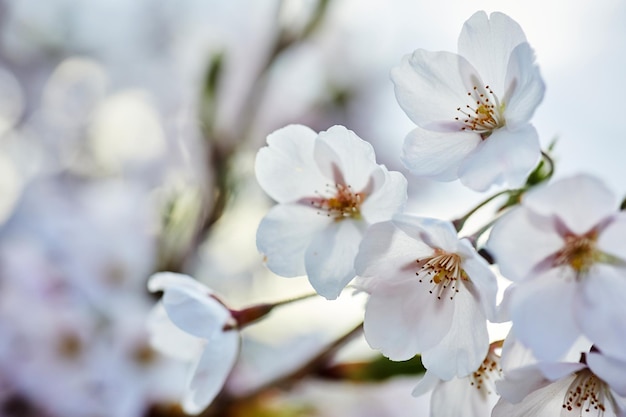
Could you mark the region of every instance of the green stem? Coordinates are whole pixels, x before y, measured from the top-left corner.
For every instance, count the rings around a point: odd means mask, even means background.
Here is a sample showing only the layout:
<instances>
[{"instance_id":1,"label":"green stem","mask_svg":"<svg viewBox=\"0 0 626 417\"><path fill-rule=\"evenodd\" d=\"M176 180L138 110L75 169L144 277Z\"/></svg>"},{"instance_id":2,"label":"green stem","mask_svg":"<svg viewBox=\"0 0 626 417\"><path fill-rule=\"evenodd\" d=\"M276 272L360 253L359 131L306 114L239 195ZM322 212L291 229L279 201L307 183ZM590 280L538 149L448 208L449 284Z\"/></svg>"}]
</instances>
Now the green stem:
<instances>
[{"instance_id":1,"label":"green stem","mask_svg":"<svg viewBox=\"0 0 626 417\"><path fill-rule=\"evenodd\" d=\"M547 164L549 165L549 169L547 174L546 175L546 179L547 179L551 178L554 173L555 166L554 161L549 155L548 153L542 150L541 153L542 157Z\"/></svg>"},{"instance_id":2,"label":"green stem","mask_svg":"<svg viewBox=\"0 0 626 417\"><path fill-rule=\"evenodd\" d=\"M477 245L477 242L482 235L493 226L493 224L502 216L497 216L484 225L474 233L468 236L464 237L469 240L476 249Z\"/></svg>"},{"instance_id":3,"label":"green stem","mask_svg":"<svg viewBox=\"0 0 626 417\"><path fill-rule=\"evenodd\" d=\"M488 198L477 205L469 211L463 216L459 218L452 221L453 224L457 232L461 230L468 219L479 210L486 205L495 199L503 195L515 193L513 192L518 192L518 190L504 190L497 193Z\"/></svg>"},{"instance_id":4,"label":"green stem","mask_svg":"<svg viewBox=\"0 0 626 417\"><path fill-rule=\"evenodd\" d=\"M528 183L523 188L511 190L504 190L493 195L480 203L469 211L463 216L452 221L453 224L457 232L461 230L468 219L479 210L495 199L503 195L508 195L510 200L513 199L517 199L526 191L535 184ZM554 161L547 152L542 150L541 153L543 161L548 167L548 171L541 176L541 182L551 178L554 172L555 166ZM515 204L510 201L507 201L504 206L499 209L501 210ZM536 171L541 170L541 162Z\"/></svg>"}]
</instances>

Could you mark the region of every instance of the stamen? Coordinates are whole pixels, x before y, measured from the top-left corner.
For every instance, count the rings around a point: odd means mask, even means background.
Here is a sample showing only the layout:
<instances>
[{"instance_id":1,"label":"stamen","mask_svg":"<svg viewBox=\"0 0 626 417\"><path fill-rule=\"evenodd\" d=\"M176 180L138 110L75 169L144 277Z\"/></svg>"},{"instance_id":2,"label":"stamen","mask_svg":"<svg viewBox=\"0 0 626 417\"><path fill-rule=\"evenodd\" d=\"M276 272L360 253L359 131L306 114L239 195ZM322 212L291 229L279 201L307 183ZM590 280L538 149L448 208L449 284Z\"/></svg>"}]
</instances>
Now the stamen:
<instances>
[{"instance_id":1,"label":"stamen","mask_svg":"<svg viewBox=\"0 0 626 417\"><path fill-rule=\"evenodd\" d=\"M310 204L319 210L318 214L324 215L332 217L336 220L341 220L345 218L360 218L360 206L365 198L365 193L361 192L354 192L350 185L338 184L331 185L327 184L327 189L325 195L335 195L329 198L323 197L321 193L317 192L319 198L310 199Z\"/></svg>"},{"instance_id":2,"label":"stamen","mask_svg":"<svg viewBox=\"0 0 626 417\"><path fill-rule=\"evenodd\" d=\"M570 385L564 399L562 408L571 411L574 409L579 409L579 415L582 416L583 411L591 416L602 416L606 410L606 401L611 402L612 396L606 383L601 380L588 369L583 369L577 373L576 377Z\"/></svg>"},{"instance_id":3,"label":"stamen","mask_svg":"<svg viewBox=\"0 0 626 417\"><path fill-rule=\"evenodd\" d=\"M467 94L472 100L472 104L464 107L459 107L455 109L463 115L454 119L463 123L461 130L470 130L475 131L480 134L485 139L497 128L504 126L505 122L502 114L504 109L504 106L488 85L483 88L475 86Z\"/></svg>"},{"instance_id":4,"label":"stamen","mask_svg":"<svg viewBox=\"0 0 626 417\"><path fill-rule=\"evenodd\" d=\"M463 279L467 280L468 278L465 272L461 267L461 259L459 255L445 252L437 248L433 256L417 261L419 268L416 274L420 283L428 279L428 283L433 285L429 292L436 295L439 300L450 292L449 299L453 300L455 295L459 292L459 280Z\"/></svg>"},{"instance_id":5,"label":"stamen","mask_svg":"<svg viewBox=\"0 0 626 417\"><path fill-rule=\"evenodd\" d=\"M499 364L499 358L492 349L490 349L485 359L478 369L474 373L470 375L470 385L478 390L482 396L486 396L495 393L495 381L501 378L502 374L502 370Z\"/></svg>"}]
</instances>

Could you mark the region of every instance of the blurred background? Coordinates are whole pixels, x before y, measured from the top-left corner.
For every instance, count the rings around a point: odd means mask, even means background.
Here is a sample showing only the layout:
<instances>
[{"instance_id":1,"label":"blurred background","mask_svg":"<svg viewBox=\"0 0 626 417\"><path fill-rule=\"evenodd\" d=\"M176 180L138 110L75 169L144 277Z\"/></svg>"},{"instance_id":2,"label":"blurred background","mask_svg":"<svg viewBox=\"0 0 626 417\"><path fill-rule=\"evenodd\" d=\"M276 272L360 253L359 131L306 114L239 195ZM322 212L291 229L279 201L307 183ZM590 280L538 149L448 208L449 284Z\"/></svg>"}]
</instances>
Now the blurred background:
<instances>
[{"instance_id":1,"label":"blurred background","mask_svg":"<svg viewBox=\"0 0 626 417\"><path fill-rule=\"evenodd\" d=\"M414 127L396 103L388 71L416 48L454 51L462 23L478 10L505 12L520 23L535 51L548 89L533 120L545 147L555 139L556 177L584 171L599 175L621 196L626 195L626 138L622 126L626 89L626 3L620 0L600 0L595 2L494 0L423 2L401 0L0 0L0 416L123 417L183 415L176 405L185 385L189 362L163 357L151 348L146 324L156 299L144 286L153 271L187 272L216 290L234 308L311 292L306 278L282 279L267 272L255 247L256 226L272 203L257 187L253 170L254 156L269 132L290 123L303 123L318 131L341 123L375 146L379 162L404 172L399 160L403 138ZM336 301L312 300L284 307L265 321L245 331L241 358L225 390L247 400L207 411L206 415L261 416L428 416L428 399L409 396L417 376L398 377L379 382L345 382L309 377L257 395L246 394L293 370L361 319L363 299L347 294ZM486 197L453 183L439 184L409 177L410 212L452 219ZM358 340L336 359L354 361L373 356Z\"/></svg>"}]
</instances>

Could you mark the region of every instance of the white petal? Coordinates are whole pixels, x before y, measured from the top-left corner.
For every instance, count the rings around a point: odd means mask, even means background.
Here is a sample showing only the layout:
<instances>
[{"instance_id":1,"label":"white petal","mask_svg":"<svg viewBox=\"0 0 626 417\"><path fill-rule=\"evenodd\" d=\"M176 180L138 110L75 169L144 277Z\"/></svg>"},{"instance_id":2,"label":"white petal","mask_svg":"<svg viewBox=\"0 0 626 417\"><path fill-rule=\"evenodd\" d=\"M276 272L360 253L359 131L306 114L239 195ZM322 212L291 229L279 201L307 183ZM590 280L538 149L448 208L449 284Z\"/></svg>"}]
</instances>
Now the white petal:
<instances>
[{"instance_id":1,"label":"white petal","mask_svg":"<svg viewBox=\"0 0 626 417\"><path fill-rule=\"evenodd\" d=\"M587 175L578 175L569 178L563 179L529 193L523 199L523 205L536 212L545 216L555 216L563 222L572 233L579 234L584 234L617 210L617 200L614 194L600 179Z\"/></svg>"},{"instance_id":2,"label":"white petal","mask_svg":"<svg viewBox=\"0 0 626 417\"><path fill-rule=\"evenodd\" d=\"M155 306L148 316L147 326L150 336L150 344L153 348L166 355L184 361L190 361L201 353L204 340L184 332L172 322L160 301Z\"/></svg>"},{"instance_id":3,"label":"white petal","mask_svg":"<svg viewBox=\"0 0 626 417\"><path fill-rule=\"evenodd\" d=\"M439 417L485 417L490 415L491 411L497 400L497 395L485 395L470 383L473 381L467 378L455 378L449 381L443 381L435 388L431 397L431 415Z\"/></svg>"},{"instance_id":4,"label":"white petal","mask_svg":"<svg viewBox=\"0 0 626 417\"><path fill-rule=\"evenodd\" d=\"M337 298L343 289L355 276L354 263L363 234L361 222L346 219L333 222L315 236L305 253L305 266L309 281L318 294L330 300Z\"/></svg>"},{"instance_id":5,"label":"white petal","mask_svg":"<svg viewBox=\"0 0 626 417\"><path fill-rule=\"evenodd\" d=\"M621 211L618 213L614 214L610 223L603 229L598 238L597 245L598 250L610 255L617 257L623 262L626 262L626 241L623 236L626 236L626 213Z\"/></svg>"},{"instance_id":6,"label":"white petal","mask_svg":"<svg viewBox=\"0 0 626 417\"><path fill-rule=\"evenodd\" d=\"M539 69L534 63L534 53L527 43L522 43L514 49L509 62L506 78L506 87L507 93L503 99L505 102L505 109L504 114L507 126L511 129L515 129L522 126L530 120L536 108L542 100L545 92L545 86L540 74Z\"/></svg>"},{"instance_id":7,"label":"white petal","mask_svg":"<svg viewBox=\"0 0 626 417\"><path fill-rule=\"evenodd\" d=\"M432 255L433 251L430 247L398 228L391 222L383 222L370 226L366 232L360 245L358 254L355 261L355 269L358 276L357 285L366 291L372 293L379 286L392 286L407 282L416 281L416 261L421 258Z\"/></svg>"},{"instance_id":8,"label":"white petal","mask_svg":"<svg viewBox=\"0 0 626 417\"><path fill-rule=\"evenodd\" d=\"M474 255L463 260L461 266L468 276L476 291L477 301L480 302L482 310L486 317L491 321L495 320L496 312L497 281L494 274L485 260L474 251ZM466 241L461 241L461 245L467 243Z\"/></svg>"},{"instance_id":9,"label":"white petal","mask_svg":"<svg viewBox=\"0 0 626 417\"><path fill-rule=\"evenodd\" d=\"M315 196L316 191L322 192L325 188L326 181L314 162L314 146L317 135L314 131L307 127L299 125L289 125L270 134L267 139L268 146L260 149L257 155L255 163L255 172L257 180L262 188L271 198L280 203L296 201L301 198Z\"/></svg>"},{"instance_id":10,"label":"white petal","mask_svg":"<svg viewBox=\"0 0 626 417\"><path fill-rule=\"evenodd\" d=\"M584 364L579 362L539 362L535 365L547 379L551 381L555 381L564 378L577 372L588 367Z\"/></svg>"},{"instance_id":11,"label":"white petal","mask_svg":"<svg viewBox=\"0 0 626 417\"><path fill-rule=\"evenodd\" d=\"M560 416L563 409L562 407L567 389L575 377L571 376L557 381L535 391L526 396L521 402L514 404L507 402L502 398L496 405L492 413L492 417L549 417Z\"/></svg>"},{"instance_id":12,"label":"white petal","mask_svg":"<svg viewBox=\"0 0 626 417\"><path fill-rule=\"evenodd\" d=\"M437 384L441 381L437 376L427 370L411 393L415 397L421 396L434 389Z\"/></svg>"},{"instance_id":13,"label":"white petal","mask_svg":"<svg viewBox=\"0 0 626 417\"><path fill-rule=\"evenodd\" d=\"M505 375L511 370L519 368L528 367L537 363L537 360L532 353L533 352L517 340L513 332L509 332L503 344L500 363ZM509 397L509 401L512 401Z\"/></svg>"},{"instance_id":14,"label":"white petal","mask_svg":"<svg viewBox=\"0 0 626 417\"><path fill-rule=\"evenodd\" d=\"M535 391L551 384L551 383L536 366L528 366L517 369L506 371L502 380L496 381L496 387L499 394L506 401L514 404L518 403L531 393Z\"/></svg>"},{"instance_id":15,"label":"white petal","mask_svg":"<svg viewBox=\"0 0 626 417\"><path fill-rule=\"evenodd\" d=\"M521 187L525 182L527 177L536 165L540 156L540 150L537 132L531 125L525 125L515 130L509 130L505 128L497 129L486 139L481 142L467 157L459 168L459 176L462 183L473 190L480 191L485 191L492 185L506 185L512 188Z\"/></svg>"},{"instance_id":16,"label":"white petal","mask_svg":"<svg viewBox=\"0 0 626 417\"><path fill-rule=\"evenodd\" d=\"M454 300L444 300L454 304L454 313L449 332L438 344L422 353L422 360L425 367L443 380L449 380L455 377L464 377L474 372L481 365L487 354L489 343L489 339L487 331L486 319L481 307L467 289L461 287L460 291L455 295Z\"/></svg>"},{"instance_id":17,"label":"white petal","mask_svg":"<svg viewBox=\"0 0 626 417\"><path fill-rule=\"evenodd\" d=\"M400 66L393 68L391 72L391 77L394 84L397 101L411 120L424 129L448 132L459 132L463 126L463 122L454 119L463 115L457 109L469 104L467 95L468 90L460 73L477 74L466 59L456 54L448 52L431 52L420 49L402 59Z\"/></svg>"},{"instance_id":18,"label":"white petal","mask_svg":"<svg viewBox=\"0 0 626 417\"><path fill-rule=\"evenodd\" d=\"M194 372L189 384L189 389L184 398L182 404L184 411L189 414L199 414L214 400L215 396L219 393L232 369L238 354L239 348L239 333L235 331L224 332L207 343L205 349L198 361Z\"/></svg>"},{"instance_id":19,"label":"white petal","mask_svg":"<svg viewBox=\"0 0 626 417\"><path fill-rule=\"evenodd\" d=\"M371 294L366 306L364 325L365 337L369 345L391 359L399 361L411 359L415 354L438 344L449 330L454 310L454 304L448 300L439 300L428 292L428 288L416 281L390 287L378 288L376 292Z\"/></svg>"},{"instance_id":20,"label":"white petal","mask_svg":"<svg viewBox=\"0 0 626 417\"><path fill-rule=\"evenodd\" d=\"M265 255L268 269L281 276L290 277L305 275L305 252L315 235L334 220L324 215L317 213L316 209L299 204L280 204L273 207L262 220L257 231L257 249Z\"/></svg>"},{"instance_id":21,"label":"white petal","mask_svg":"<svg viewBox=\"0 0 626 417\"><path fill-rule=\"evenodd\" d=\"M404 165L413 175L428 177L441 181L451 181L459 178L458 170L461 163L481 142L480 134L468 131L437 132L423 129L418 127L409 133L405 139L403 147L402 161Z\"/></svg>"},{"instance_id":22,"label":"white petal","mask_svg":"<svg viewBox=\"0 0 626 417\"><path fill-rule=\"evenodd\" d=\"M560 269L555 269L518 285L511 298L511 317L513 324L513 331L518 339L532 350L534 355L540 360L558 360L564 355L580 334L574 315L578 285L572 276L563 276L564 271Z\"/></svg>"},{"instance_id":23,"label":"white petal","mask_svg":"<svg viewBox=\"0 0 626 417\"><path fill-rule=\"evenodd\" d=\"M353 132L342 126L334 126L324 132L320 132L318 139L315 144L314 152L315 160L319 169L331 184L340 183L351 186L354 191L359 192L367 188L373 174L382 169L375 161L374 149L371 144L361 139Z\"/></svg>"},{"instance_id":24,"label":"white petal","mask_svg":"<svg viewBox=\"0 0 626 417\"><path fill-rule=\"evenodd\" d=\"M608 384L612 390L622 396L626 396L626 361L620 360L606 356L606 355L594 352L590 352L586 354L586 361L592 372Z\"/></svg>"},{"instance_id":25,"label":"white petal","mask_svg":"<svg viewBox=\"0 0 626 417\"><path fill-rule=\"evenodd\" d=\"M576 317L584 333L603 353L626 361L626 302L626 268L618 268L608 265L595 265L583 280L581 295L579 299L580 306L575 310Z\"/></svg>"},{"instance_id":26,"label":"white petal","mask_svg":"<svg viewBox=\"0 0 626 417\"><path fill-rule=\"evenodd\" d=\"M502 323L511 321L510 314L510 306L511 302L512 294L517 286L514 282L505 288L500 304L496 308L496 315L494 320L491 320L495 323Z\"/></svg>"},{"instance_id":27,"label":"white petal","mask_svg":"<svg viewBox=\"0 0 626 417\"><path fill-rule=\"evenodd\" d=\"M527 41L520 26L509 17L501 13L492 13L488 19L484 11L478 11L465 22L458 41L458 53L464 57L475 67L482 78L498 94L504 94L503 87L511 53L516 46Z\"/></svg>"},{"instance_id":28,"label":"white petal","mask_svg":"<svg viewBox=\"0 0 626 417\"><path fill-rule=\"evenodd\" d=\"M487 249L494 257L502 274L507 278L514 281L519 281L530 275L533 275L540 270L540 263L561 249L564 245L564 241L556 230L557 226L553 219L535 214L530 210L522 206L511 211L496 221L486 245Z\"/></svg>"},{"instance_id":29,"label":"white petal","mask_svg":"<svg viewBox=\"0 0 626 417\"><path fill-rule=\"evenodd\" d=\"M215 299L207 295L178 288L170 288L164 294L162 300L163 305L167 312L169 317L175 325L184 331L194 336L206 339L212 338L216 333L221 331L225 324L230 320L231 316L230 312L220 303Z\"/></svg>"},{"instance_id":30,"label":"white petal","mask_svg":"<svg viewBox=\"0 0 626 417\"><path fill-rule=\"evenodd\" d=\"M400 173L394 171L390 172L383 168L383 171L385 179L384 184L380 187L372 194L366 197L365 201L361 204L361 213L364 219L370 224L372 224L388 220L396 213L402 211L407 200L407 179Z\"/></svg>"}]
</instances>

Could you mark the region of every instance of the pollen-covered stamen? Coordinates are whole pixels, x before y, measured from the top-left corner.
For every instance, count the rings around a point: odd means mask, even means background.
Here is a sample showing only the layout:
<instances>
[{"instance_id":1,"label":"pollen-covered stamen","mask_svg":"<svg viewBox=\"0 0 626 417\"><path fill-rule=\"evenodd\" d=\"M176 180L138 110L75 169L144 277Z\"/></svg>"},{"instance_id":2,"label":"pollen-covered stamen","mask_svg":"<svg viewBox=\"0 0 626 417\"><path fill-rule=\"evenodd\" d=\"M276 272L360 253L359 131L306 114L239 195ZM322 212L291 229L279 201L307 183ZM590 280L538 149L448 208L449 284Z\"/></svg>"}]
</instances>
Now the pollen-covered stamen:
<instances>
[{"instance_id":1,"label":"pollen-covered stamen","mask_svg":"<svg viewBox=\"0 0 626 417\"><path fill-rule=\"evenodd\" d=\"M581 235L568 234L564 238L564 245L560 251L556 255L554 261L554 266L570 265L576 272L579 275L588 271L592 264L600 260L601 254L596 248L596 244L598 236L597 231L593 230L587 234Z\"/></svg>"},{"instance_id":2,"label":"pollen-covered stamen","mask_svg":"<svg viewBox=\"0 0 626 417\"><path fill-rule=\"evenodd\" d=\"M353 192L351 185L335 184L332 186L328 183L326 195L334 195L327 199L320 194L319 198L310 199L310 204L319 210L318 213L334 218L336 220L341 220L345 218L360 218L360 207L365 198L365 193L361 192Z\"/></svg>"},{"instance_id":3,"label":"pollen-covered stamen","mask_svg":"<svg viewBox=\"0 0 626 417\"><path fill-rule=\"evenodd\" d=\"M448 253L440 249L436 249L434 254L430 257L422 259L417 261L419 269L416 274L420 282L424 282L428 279L428 283L433 285L429 292L436 295L439 300L446 296L453 301L455 294L459 292L460 280L467 280L468 278L461 266L461 259L459 255L454 253Z\"/></svg>"},{"instance_id":4,"label":"pollen-covered stamen","mask_svg":"<svg viewBox=\"0 0 626 417\"><path fill-rule=\"evenodd\" d=\"M504 103L500 103L498 98L487 84L484 88L475 86L467 94L472 101L471 105L469 104L464 107L458 107L456 110L462 114L454 119L463 123L461 130L470 130L479 133L484 139L488 137L492 131L500 127L504 126L505 122L503 115Z\"/></svg>"},{"instance_id":5,"label":"pollen-covered stamen","mask_svg":"<svg viewBox=\"0 0 626 417\"><path fill-rule=\"evenodd\" d=\"M478 390L481 396L485 397L495 392L495 382L502 377L502 370L500 366L500 359L491 348L486 358L477 370L470 375L470 385Z\"/></svg>"},{"instance_id":6,"label":"pollen-covered stamen","mask_svg":"<svg viewBox=\"0 0 626 417\"><path fill-rule=\"evenodd\" d=\"M606 404L612 403L612 395L606 383L600 379L587 368L585 368L577 373L575 378L568 388L562 407L568 411L577 410L579 416L585 415L592 416L602 416L606 410Z\"/></svg>"}]
</instances>

